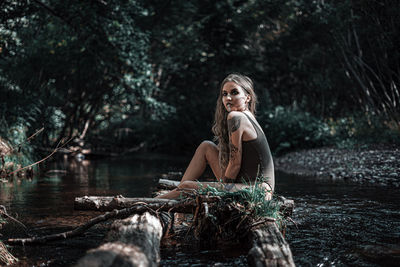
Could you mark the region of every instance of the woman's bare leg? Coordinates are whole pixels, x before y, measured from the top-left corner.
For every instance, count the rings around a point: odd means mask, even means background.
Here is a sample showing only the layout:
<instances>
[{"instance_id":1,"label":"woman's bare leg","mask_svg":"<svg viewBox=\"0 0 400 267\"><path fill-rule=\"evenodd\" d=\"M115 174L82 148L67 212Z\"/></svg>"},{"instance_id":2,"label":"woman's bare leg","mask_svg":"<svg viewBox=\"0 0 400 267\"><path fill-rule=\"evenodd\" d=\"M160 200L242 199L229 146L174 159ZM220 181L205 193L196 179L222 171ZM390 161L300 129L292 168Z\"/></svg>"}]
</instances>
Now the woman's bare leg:
<instances>
[{"instance_id":1,"label":"woman's bare leg","mask_svg":"<svg viewBox=\"0 0 400 267\"><path fill-rule=\"evenodd\" d=\"M200 178L204 172L207 164L209 164L214 174L217 179L221 177L221 169L219 164L218 153L218 148L213 142L209 141L203 141L198 147L180 182L189 181L194 181Z\"/></svg>"},{"instance_id":2,"label":"woman's bare leg","mask_svg":"<svg viewBox=\"0 0 400 267\"><path fill-rule=\"evenodd\" d=\"M221 169L219 164L218 153L218 148L213 142L209 141L203 141L198 147L181 180L180 184L177 189L175 189L163 195L157 196L157 198L164 198L171 199L178 198L182 193L182 188L189 189L198 189L198 182L193 182L201 177L205 170L207 163L210 166L214 174L217 179L221 177Z\"/></svg>"},{"instance_id":3,"label":"woman's bare leg","mask_svg":"<svg viewBox=\"0 0 400 267\"><path fill-rule=\"evenodd\" d=\"M171 199L176 199L180 197L181 196L185 196L186 193L190 192L190 190L194 190L198 189L198 186L199 182L193 181L184 181L179 184L177 188L165 194L157 196L156 198Z\"/></svg>"},{"instance_id":4,"label":"woman's bare leg","mask_svg":"<svg viewBox=\"0 0 400 267\"><path fill-rule=\"evenodd\" d=\"M214 182L206 182L188 181L184 181L179 184L177 188L165 194L156 197L156 198L175 199L180 197L181 196L185 196L185 194L189 194L191 190L195 190L199 189L199 186L202 185L203 187L207 187L209 185L220 189L224 189L224 185L222 183Z\"/></svg>"},{"instance_id":5,"label":"woman's bare leg","mask_svg":"<svg viewBox=\"0 0 400 267\"><path fill-rule=\"evenodd\" d=\"M184 181L179 184L177 188L163 195L156 197L159 198L174 199L178 198L182 195L183 196L191 190L197 190L201 184L204 187L210 186L213 187L231 192L235 192L250 186L248 184L236 183L230 183L210 182L206 182L188 181ZM266 183L262 183L258 185L265 190L265 200L271 200L273 193L270 186ZM250 185L253 186L255 185Z\"/></svg>"}]
</instances>

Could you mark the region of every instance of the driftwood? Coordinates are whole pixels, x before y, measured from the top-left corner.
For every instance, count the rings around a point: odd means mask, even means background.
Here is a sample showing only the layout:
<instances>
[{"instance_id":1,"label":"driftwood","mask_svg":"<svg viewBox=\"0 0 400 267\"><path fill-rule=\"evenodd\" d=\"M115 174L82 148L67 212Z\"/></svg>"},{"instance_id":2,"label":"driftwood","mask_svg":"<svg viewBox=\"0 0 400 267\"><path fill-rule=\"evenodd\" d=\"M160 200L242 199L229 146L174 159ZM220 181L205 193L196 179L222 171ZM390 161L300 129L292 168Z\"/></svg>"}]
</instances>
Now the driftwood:
<instances>
[{"instance_id":1,"label":"driftwood","mask_svg":"<svg viewBox=\"0 0 400 267\"><path fill-rule=\"evenodd\" d=\"M295 266L292 255L289 245L283 237L277 226L275 222L269 221L264 224L254 228L250 232L249 237L249 241L253 244L247 255L249 266Z\"/></svg>"},{"instance_id":2,"label":"driftwood","mask_svg":"<svg viewBox=\"0 0 400 267\"><path fill-rule=\"evenodd\" d=\"M181 182L167 179L159 179L158 184L158 188L161 189L171 190L176 188L179 184Z\"/></svg>"},{"instance_id":3,"label":"driftwood","mask_svg":"<svg viewBox=\"0 0 400 267\"><path fill-rule=\"evenodd\" d=\"M155 204L162 206L164 204L169 206L178 204L180 202L176 200L161 199L151 198L126 198L120 195L115 197L107 196L92 196L76 197L74 203L74 210L88 210L107 211L111 211L115 209L121 209L128 208L138 203Z\"/></svg>"},{"instance_id":4,"label":"driftwood","mask_svg":"<svg viewBox=\"0 0 400 267\"><path fill-rule=\"evenodd\" d=\"M157 205L165 211L167 211L164 207L173 207L173 212L186 213L192 213L196 207L196 203L192 201L173 200L152 198L126 198L122 196L111 197L109 196L86 196L82 197L76 197L74 203L74 208L77 210L88 210L107 211L111 211L115 209L121 209L128 208L136 204L145 203ZM284 215L289 216L292 214L294 207L294 201L281 197L279 198L281 213L282 211ZM215 197L203 197L203 201L211 203L219 199Z\"/></svg>"},{"instance_id":5,"label":"driftwood","mask_svg":"<svg viewBox=\"0 0 400 267\"><path fill-rule=\"evenodd\" d=\"M257 223L246 219L240 229L247 229L244 240L247 240L247 245L250 249L248 253L248 261L251 266L295 266L289 245L284 238L278 228L275 219L271 218L265 218ZM213 232L221 232L221 229L212 229L211 223L209 215L209 210L214 208L220 199L217 197L200 196L194 201L190 201L178 208L169 209L170 211L177 212L188 212L194 214L194 226L195 234L201 240L207 239L206 242L212 242L216 241L215 236L212 236ZM75 198L75 208L97 210L108 210L113 209L126 208L136 203L145 202L153 204L158 203L163 203L171 205L175 205L180 201L148 198L125 198L121 196L115 197L92 197ZM291 216L294 206L294 201L279 197L280 207L281 212L286 216ZM179 182L165 179L159 179L158 189L170 190L176 188ZM239 225L236 224L234 230L238 230ZM244 238L237 235L236 238ZM225 223L224 230L227 228ZM233 217L235 216L234 210Z\"/></svg>"},{"instance_id":6,"label":"driftwood","mask_svg":"<svg viewBox=\"0 0 400 267\"><path fill-rule=\"evenodd\" d=\"M294 266L292 255L288 244L283 237L278 228L273 218L266 218L263 220L250 225L243 223L243 229L252 229L247 233L248 246L251 247L248 254L248 258L250 266ZM78 206L82 208L86 207L82 203L86 203L87 209L105 209L105 203L111 203L112 208L116 208L115 203L120 203L122 206L131 205L149 200L152 202L147 205L154 207L159 207L159 210L175 212L184 212L189 211L197 217L203 216L207 221L209 210L213 205L209 206L219 198L202 197L200 202L199 198L195 200L185 201L170 200L138 198L133 199L117 197L118 201L111 202L116 198L110 197L85 197L83 198L77 198L76 202L80 203ZM285 212L292 211L294 204L292 200L287 200L281 197ZM121 246L115 245L104 245L96 250L96 254L99 251L119 249ZM200 239L204 237L210 239L211 235L213 229L207 228L203 228L203 234L199 235ZM202 228L207 223L202 222ZM123 253L123 251L114 254Z\"/></svg>"},{"instance_id":7,"label":"driftwood","mask_svg":"<svg viewBox=\"0 0 400 267\"><path fill-rule=\"evenodd\" d=\"M127 219L114 222L111 230L106 239L106 243L95 249L89 251L87 255L79 261L77 266L109 266L113 265L136 266L156 266L159 262L159 248L160 240L168 225L168 220L161 220L161 211L188 213L194 214L193 224L194 230L198 237L210 242L215 241L212 233L222 233L227 229L225 236L237 237L241 240L247 240L247 245L250 249L248 255L249 264L253 266L294 266L293 260L289 246L280 232L273 218L263 218L255 223L250 216L239 217L244 206L236 207L234 203L225 205L218 196L205 196L189 197L185 200L171 200L147 198L101 197L88 197L76 198L74 204L76 209L91 210L113 210L91 220L86 224L68 232L42 237L23 239L9 239L7 243L19 244L42 243L52 240L62 239L81 234L95 224L112 218ZM281 212L287 215L293 211L294 202L280 197L281 207ZM216 229L213 225L215 216L222 216L222 223ZM159 184L170 186L169 189L175 188L178 182L170 183L166 179ZM147 212L151 211L152 215Z\"/></svg>"},{"instance_id":8,"label":"driftwood","mask_svg":"<svg viewBox=\"0 0 400 267\"><path fill-rule=\"evenodd\" d=\"M111 211L115 209L120 209L127 208L137 203L143 203L154 204L152 203L163 204L175 205L180 201L174 200L151 198L126 198L120 195L115 197L107 196L92 196L76 197L74 203L74 208L77 210L90 210L107 211ZM282 213L286 216L291 216L294 208L294 201L280 196L278 198L280 205L280 209ZM174 189L179 185L179 181L170 180L166 179L159 179L158 188L164 190L170 190ZM175 207L175 212L179 212L183 213L187 212L191 213L195 206L191 206L187 203L179 207ZM206 202L214 202L217 198L213 197L209 197Z\"/></svg>"},{"instance_id":9,"label":"driftwood","mask_svg":"<svg viewBox=\"0 0 400 267\"><path fill-rule=\"evenodd\" d=\"M111 197L109 196L85 196L83 197L76 197L74 203L74 208L77 210L87 210L106 211L110 211L118 209L124 209L129 208L135 205L148 205L153 208L162 211L170 211L184 213L191 213L196 206L195 201L191 199L185 200L171 200L167 199L147 198L126 198L122 196ZM211 197L209 201L214 201Z\"/></svg>"},{"instance_id":10,"label":"driftwood","mask_svg":"<svg viewBox=\"0 0 400 267\"><path fill-rule=\"evenodd\" d=\"M13 264L18 262L18 259L11 254L7 249L5 245L0 241L0 265L8 265Z\"/></svg>"},{"instance_id":11,"label":"driftwood","mask_svg":"<svg viewBox=\"0 0 400 267\"><path fill-rule=\"evenodd\" d=\"M85 256L78 261L76 267L97 266L158 266L160 259L160 243L163 232L163 225L161 221L158 217L147 212L141 215L136 214L124 220L118 220L114 222L106 238L106 243L95 249L89 250Z\"/></svg>"},{"instance_id":12,"label":"driftwood","mask_svg":"<svg viewBox=\"0 0 400 267\"><path fill-rule=\"evenodd\" d=\"M162 176L166 178L163 178L159 179L158 184L158 188L162 190L172 190L176 188L179 184L180 182L178 181L166 179L167 178L174 177L174 175L179 174L181 173L168 173L170 174L165 174ZM291 216L294 208L294 201L289 199L287 199L279 195L278 199L280 203L281 207L281 212L286 216ZM164 194L167 191L163 191Z\"/></svg>"},{"instance_id":13,"label":"driftwood","mask_svg":"<svg viewBox=\"0 0 400 267\"><path fill-rule=\"evenodd\" d=\"M249 266L295 266L289 245L285 240L278 228L276 219L268 217L259 218L258 221L254 221L251 210L244 207L233 202L225 202L220 205L217 204L212 206L199 204L208 204L206 203L200 203L202 198L198 198L198 207L194 216L195 235L202 241L210 242L215 244L219 242L228 243L234 242L241 245L249 248L248 257Z\"/></svg>"},{"instance_id":14,"label":"driftwood","mask_svg":"<svg viewBox=\"0 0 400 267\"><path fill-rule=\"evenodd\" d=\"M46 243L50 241L60 240L80 235L90 228L96 224L106 221L110 219L121 219L126 218L131 215L136 213L140 214L147 211L151 210L164 211L171 211L178 210L195 205L195 201L183 201L181 202L177 202L157 203L147 204L142 202L128 208L123 209L119 210L116 209L111 212L108 212L100 216L94 218L85 224L78 227L70 231L40 237L9 239L7 241L8 244L20 245L37 244L41 244Z\"/></svg>"}]
</instances>

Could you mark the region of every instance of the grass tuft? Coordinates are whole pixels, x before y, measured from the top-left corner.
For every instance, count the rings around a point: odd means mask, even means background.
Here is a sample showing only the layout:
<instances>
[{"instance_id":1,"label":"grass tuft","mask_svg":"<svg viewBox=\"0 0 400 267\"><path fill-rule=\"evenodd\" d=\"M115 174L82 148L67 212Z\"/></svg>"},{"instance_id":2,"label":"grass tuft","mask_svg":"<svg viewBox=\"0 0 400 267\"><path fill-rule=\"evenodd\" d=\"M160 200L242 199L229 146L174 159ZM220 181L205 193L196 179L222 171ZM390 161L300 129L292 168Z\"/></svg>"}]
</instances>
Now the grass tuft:
<instances>
[{"instance_id":1,"label":"grass tuft","mask_svg":"<svg viewBox=\"0 0 400 267\"><path fill-rule=\"evenodd\" d=\"M225 205L232 204L241 212L243 216L251 216L254 221L260 220L266 217L271 217L277 220L278 227L283 227L284 223L284 217L280 211L280 203L275 195L271 200L266 199L266 190L260 185L268 179L261 177L256 179L253 186L251 183L245 183L247 186L237 191L231 192L224 189L224 184L220 182L215 187L210 185L204 186L200 186L198 192L200 195L217 196L221 198L221 205Z\"/></svg>"}]
</instances>

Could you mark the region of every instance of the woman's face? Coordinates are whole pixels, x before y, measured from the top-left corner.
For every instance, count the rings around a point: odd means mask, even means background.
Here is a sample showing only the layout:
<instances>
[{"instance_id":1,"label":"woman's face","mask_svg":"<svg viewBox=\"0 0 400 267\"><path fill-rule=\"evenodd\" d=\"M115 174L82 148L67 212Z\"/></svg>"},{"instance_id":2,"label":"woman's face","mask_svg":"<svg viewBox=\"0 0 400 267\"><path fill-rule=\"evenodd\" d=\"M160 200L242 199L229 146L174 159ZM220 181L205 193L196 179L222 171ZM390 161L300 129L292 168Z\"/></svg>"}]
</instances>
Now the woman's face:
<instances>
[{"instance_id":1,"label":"woman's face","mask_svg":"<svg viewBox=\"0 0 400 267\"><path fill-rule=\"evenodd\" d=\"M233 82L229 82L225 83L222 89L222 100L225 107L228 112L235 111L244 111L248 109L248 103L250 100L250 96L246 93L244 89L235 83Z\"/></svg>"}]
</instances>

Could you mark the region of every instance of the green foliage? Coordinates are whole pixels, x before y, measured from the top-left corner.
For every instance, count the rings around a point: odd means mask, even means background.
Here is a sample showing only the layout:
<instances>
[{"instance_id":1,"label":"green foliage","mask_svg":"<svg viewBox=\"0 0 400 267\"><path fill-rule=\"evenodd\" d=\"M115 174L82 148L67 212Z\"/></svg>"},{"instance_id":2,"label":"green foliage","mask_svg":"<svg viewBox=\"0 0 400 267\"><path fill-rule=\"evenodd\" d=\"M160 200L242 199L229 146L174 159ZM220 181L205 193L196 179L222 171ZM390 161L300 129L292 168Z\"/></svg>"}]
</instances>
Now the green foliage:
<instances>
[{"instance_id":1,"label":"green foliage","mask_svg":"<svg viewBox=\"0 0 400 267\"><path fill-rule=\"evenodd\" d=\"M316 1L292 0L238 1L234 0L218 1L193 0L176 2L156 0L98 1L17 1L8 0L0 2L0 119L6 126L23 125L29 133L45 125L46 129L40 140L44 146L51 146L63 137L80 136L96 140L100 136L123 145L147 142L149 149L183 151L190 152L201 140L213 138L210 131L219 83L229 72L241 72L253 78L261 104L259 110L270 144L279 153L294 149L318 146L339 141L329 139L329 120L336 121L364 111L371 122L376 115L380 119L393 121L395 125L388 128L374 128L378 131L399 127L399 117L396 105L399 101L398 59L397 38L400 21L394 10L398 10L400 2L386 0L371 4L367 1ZM121 140L114 138L121 129L129 129L129 134ZM293 103L301 103L301 110L292 109Z\"/></svg>"},{"instance_id":2,"label":"green foliage","mask_svg":"<svg viewBox=\"0 0 400 267\"><path fill-rule=\"evenodd\" d=\"M379 143L400 143L399 134L395 125L390 125L391 121L389 121L383 116L370 116L364 113L348 114L347 116L336 119L331 118L329 119L319 118L295 106L286 108L279 106L273 110L264 112L259 116L259 120L264 129L271 147L272 151L278 155L291 151L301 149L305 149L330 145L349 148L370 144Z\"/></svg>"},{"instance_id":3,"label":"green foliage","mask_svg":"<svg viewBox=\"0 0 400 267\"><path fill-rule=\"evenodd\" d=\"M31 164L35 158L34 152L34 148L31 143L27 142L27 138L34 133L35 129L32 129L37 115L41 112L40 108L43 102L39 99L38 101L33 101L21 92L20 88L0 78L0 93L2 94L2 98L0 98L0 138L8 148L1 153L4 157L5 163L8 167L8 172L22 166L25 166ZM1 166L2 171L6 166ZM0 146L0 150L2 150L1 145Z\"/></svg>"},{"instance_id":4,"label":"green foliage","mask_svg":"<svg viewBox=\"0 0 400 267\"><path fill-rule=\"evenodd\" d=\"M391 122L386 121L384 116L368 116L364 113L360 113L334 120L329 120L328 123L333 139L333 143L338 147L349 148L371 144L375 144L378 142L384 144L400 144L400 140L398 131L394 125L387 125Z\"/></svg>"},{"instance_id":5,"label":"green foliage","mask_svg":"<svg viewBox=\"0 0 400 267\"><path fill-rule=\"evenodd\" d=\"M120 116L120 120L129 118L133 114L140 114L143 119L157 120L170 110L169 106L157 99L158 89L153 80L151 67L147 53L149 47L148 34L139 27L137 21L148 14L139 1L121 1L96 2L76 1L66 3L62 1L42 2L27 2L21 6L16 5L11 9L3 8L2 11L8 16L7 20L1 21L0 34L8 40L3 43L0 62L2 70L1 74L8 83L14 84L25 98L43 100L43 107L33 118L34 126L45 124L47 139L53 143L62 137L68 137L83 134L85 128L112 127L116 117ZM23 105L23 100L15 97L16 103L22 110L29 110Z\"/></svg>"},{"instance_id":6,"label":"green foliage","mask_svg":"<svg viewBox=\"0 0 400 267\"><path fill-rule=\"evenodd\" d=\"M4 175L22 167L32 164L34 159L36 158L34 153L33 146L26 142L27 136L26 137L27 128L22 125L14 125L8 128L7 127L8 132L2 131L2 139L0 136L0 154L2 158L0 162L0 174Z\"/></svg>"},{"instance_id":7,"label":"green foliage","mask_svg":"<svg viewBox=\"0 0 400 267\"><path fill-rule=\"evenodd\" d=\"M354 20L351 14L352 3L348 1L337 2L327 1L226 1L222 2L202 1L190 1L175 5L161 1L153 1L148 4L150 13L148 25L157 25L150 37L153 43L151 56L160 74L159 78L161 88L168 92L165 96L177 109L178 118L166 126L169 133L174 137L170 144L175 147L184 147L193 146L205 138L211 138L210 131L212 112L218 92L218 83L228 72L235 71L248 74L254 79L258 96L264 100L260 108L262 114L275 114L275 109L290 108L295 103L302 103L300 114L295 111L290 111L286 114L282 111L272 120L266 115L264 122L268 126L267 132L274 128L272 136L268 133L269 140L278 153L295 149L319 146L332 143L326 119L343 117L362 108L357 102L360 91L355 87L353 79L348 77L336 33L348 31L343 25ZM280 131L282 122L285 128L282 135ZM277 122L269 127L268 122Z\"/></svg>"},{"instance_id":8,"label":"green foliage","mask_svg":"<svg viewBox=\"0 0 400 267\"><path fill-rule=\"evenodd\" d=\"M200 184L199 190L198 191L200 195L217 196L221 197L222 203L232 203L236 206L241 207L240 209L243 214L252 215L254 220L260 219L264 217L271 217L276 219L281 222L283 218L279 211L280 209L280 205L275 196L272 200L266 200L266 191L260 184L264 181L260 178L257 178L254 185L250 184L246 187L234 192L226 191L223 183L218 183L218 185L214 187L209 185L205 187Z\"/></svg>"},{"instance_id":9,"label":"green foliage","mask_svg":"<svg viewBox=\"0 0 400 267\"><path fill-rule=\"evenodd\" d=\"M329 126L322 120L306 112L295 106L286 108L279 106L273 110L268 112L264 112L260 117L260 121L264 127L270 146L275 153L280 154L291 150L317 147L331 143L332 138Z\"/></svg>"}]
</instances>

